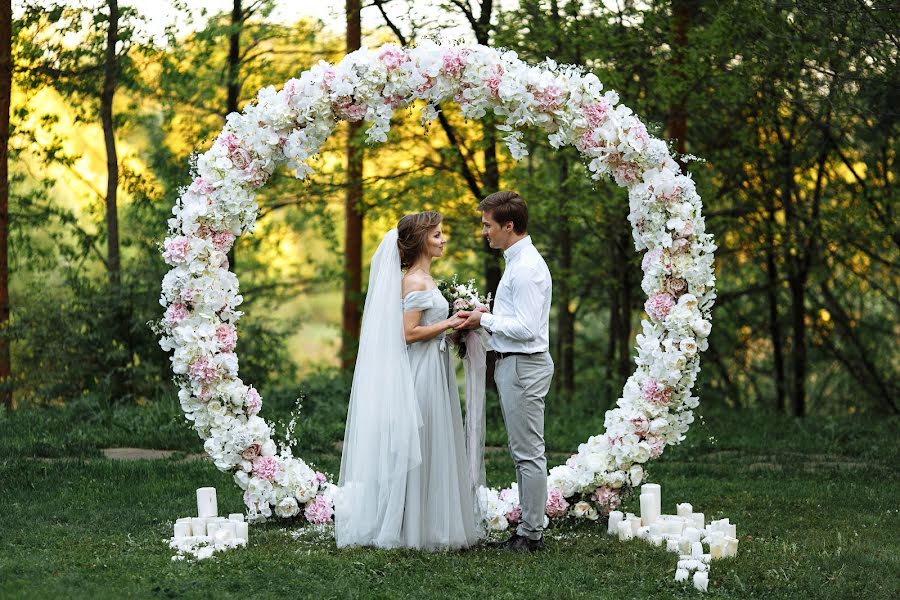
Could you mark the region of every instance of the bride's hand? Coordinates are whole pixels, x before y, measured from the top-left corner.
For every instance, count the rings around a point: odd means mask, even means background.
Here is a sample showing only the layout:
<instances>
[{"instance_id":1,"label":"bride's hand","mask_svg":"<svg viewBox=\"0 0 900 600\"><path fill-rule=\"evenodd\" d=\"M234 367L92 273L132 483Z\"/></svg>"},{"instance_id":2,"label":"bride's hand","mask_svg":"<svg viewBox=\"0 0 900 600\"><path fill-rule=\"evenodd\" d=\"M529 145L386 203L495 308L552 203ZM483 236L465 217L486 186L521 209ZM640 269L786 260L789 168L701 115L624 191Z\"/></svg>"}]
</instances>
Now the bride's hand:
<instances>
[{"instance_id":1,"label":"bride's hand","mask_svg":"<svg viewBox=\"0 0 900 600\"><path fill-rule=\"evenodd\" d=\"M447 321L447 329L455 329L462 325L466 320L466 318L458 313L450 317Z\"/></svg>"}]
</instances>

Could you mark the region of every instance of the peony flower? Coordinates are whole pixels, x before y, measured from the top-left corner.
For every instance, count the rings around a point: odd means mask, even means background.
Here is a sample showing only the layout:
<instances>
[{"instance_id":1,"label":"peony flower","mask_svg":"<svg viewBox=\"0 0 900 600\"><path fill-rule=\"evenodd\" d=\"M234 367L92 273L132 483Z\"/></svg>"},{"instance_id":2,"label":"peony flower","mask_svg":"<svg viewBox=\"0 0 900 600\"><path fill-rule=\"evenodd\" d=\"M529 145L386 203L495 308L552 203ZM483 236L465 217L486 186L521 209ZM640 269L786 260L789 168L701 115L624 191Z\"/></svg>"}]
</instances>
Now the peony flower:
<instances>
[{"instance_id":1,"label":"peony flower","mask_svg":"<svg viewBox=\"0 0 900 600\"><path fill-rule=\"evenodd\" d=\"M459 77L462 73L466 65L465 60L468 54L468 49L459 50L455 49L451 49L444 52L442 59L442 71L446 74L453 77Z\"/></svg>"},{"instance_id":2,"label":"peony flower","mask_svg":"<svg viewBox=\"0 0 900 600\"><path fill-rule=\"evenodd\" d=\"M518 504L505 514L506 521L510 524L516 524L520 521L522 512L521 506Z\"/></svg>"},{"instance_id":3,"label":"peony flower","mask_svg":"<svg viewBox=\"0 0 900 600\"><path fill-rule=\"evenodd\" d=\"M548 497L545 510L547 516L551 518L566 516L565 515L569 505L563 496L562 491L557 488L550 488L548 492Z\"/></svg>"},{"instance_id":4,"label":"peony flower","mask_svg":"<svg viewBox=\"0 0 900 600\"><path fill-rule=\"evenodd\" d=\"M663 321L675 304L674 298L669 293L657 293L650 297L645 303L644 309L650 317L658 321Z\"/></svg>"},{"instance_id":5,"label":"peony flower","mask_svg":"<svg viewBox=\"0 0 900 600\"><path fill-rule=\"evenodd\" d=\"M258 478L270 481L274 480L279 470L279 466L277 458L273 456L259 456L253 460L253 475Z\"/></svg>"},{"instance_id":6,"label":"peony flower","mask_svg":"<svg viewBox=\"0 0 900 600\"><path fill-rule=\"evenodd\" d=\"M306 519L310 522L317 525L323 525L331 521L334 513L332 502L324 496L320 495L306 505L304 512Z\"/></svg>"}]
</instances>

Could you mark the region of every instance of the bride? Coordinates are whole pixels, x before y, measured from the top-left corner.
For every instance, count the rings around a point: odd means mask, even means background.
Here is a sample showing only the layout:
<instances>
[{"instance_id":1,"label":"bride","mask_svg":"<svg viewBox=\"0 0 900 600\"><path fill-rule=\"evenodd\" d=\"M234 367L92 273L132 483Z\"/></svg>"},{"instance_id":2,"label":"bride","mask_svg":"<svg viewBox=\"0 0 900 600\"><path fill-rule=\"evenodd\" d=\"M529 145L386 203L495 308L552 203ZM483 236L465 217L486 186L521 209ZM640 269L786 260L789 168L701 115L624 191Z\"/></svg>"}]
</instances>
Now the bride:
<instances>
[{"instance_id":1,"label":"bride","mask_svg":"<svg viewBox=\"0 0 900 600\"><path fill-rule=\"evenodd\" d=\"M383 239L373 257L343 447L338 494L335 505L335 534L338 547L361 545L388 548L404 547L429 550L457 549L471 546L483 536L476 508L475 487L468 474L459 397L445 338L446 330L459 326L465 320L456 316L448 318L449 307L430 274L432 260L441 256L446 242L441 230L441 213L429 211L404 216Z\"/></svg>"}]
</instances>

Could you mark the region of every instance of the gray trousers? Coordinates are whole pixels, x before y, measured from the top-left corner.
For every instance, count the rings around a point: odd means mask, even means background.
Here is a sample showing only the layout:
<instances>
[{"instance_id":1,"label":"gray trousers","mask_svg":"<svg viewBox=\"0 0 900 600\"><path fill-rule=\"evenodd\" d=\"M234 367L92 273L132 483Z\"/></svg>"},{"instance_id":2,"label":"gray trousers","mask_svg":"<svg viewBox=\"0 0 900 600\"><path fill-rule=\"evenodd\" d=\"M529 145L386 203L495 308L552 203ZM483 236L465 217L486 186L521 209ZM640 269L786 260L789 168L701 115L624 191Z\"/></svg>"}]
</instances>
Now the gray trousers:
<instances>
[{"instance_id":1,"label":"gray trousers","mask_svg":"<svg viewBox=\"0 0 900 600\"><path fill-rule=\"evenodd\" d=\"M516 466L517 480L522 516L516 532L520 535L536 540L542 536L547 494L547 473L544 436L544 416L545 398L549 390L555 367L548 351L528 356L514 355L498 360L495 369L495 380L499 393L503 416L509 439L510 454Z\"/></svg>"}]
</instances>

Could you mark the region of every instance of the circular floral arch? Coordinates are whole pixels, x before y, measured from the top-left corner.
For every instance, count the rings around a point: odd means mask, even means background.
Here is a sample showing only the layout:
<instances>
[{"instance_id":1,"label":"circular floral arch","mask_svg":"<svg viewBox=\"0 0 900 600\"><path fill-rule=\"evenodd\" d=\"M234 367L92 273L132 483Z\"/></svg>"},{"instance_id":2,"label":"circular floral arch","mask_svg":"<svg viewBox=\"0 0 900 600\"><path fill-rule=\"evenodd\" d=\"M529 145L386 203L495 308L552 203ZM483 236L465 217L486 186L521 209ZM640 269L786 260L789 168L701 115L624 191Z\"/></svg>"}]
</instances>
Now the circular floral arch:
<instances>
[{"instance_id":1,"label":"circular floral arch","mask_svg":"<svg viewBox=\"0 0 900 600\"><path fill-rule=\"evenodd\" d=\"M646 250L642 263L646 318L637 337L636 371L628 378L616 407L605 414L606 431L588 439L564 464L550 469L547 516L593 518L618 506L623 491L641 483L644 464L684 438L699 400L690 393L699 370L699 352L706 349L714 298L713 237L707 234L695 185L672 158L664 141L651 137L639 119L594 74L549 60L536 66L524 63L512 52L487 47L426 44L409 49L391 45L352 52L335 65L323 61L279 89L260 89L256 103L228 116L226 125L210 149L196 158L193 183L183 190L172 211L163 256L172 269L163 278L161 300L166 312L159 326L162 349L174 351L171 360L182 408L218 469L233 473L252 519L302 516L317 524L332 519L334 484L272 439L272 426L260 417L261 395L238 377L237 323L242 314L238 281L225 258L236 237L253 231L258 211L255 194L279 164L287 164L301 180L312 171L306 160L317 153L340 120L368 122L368 142L386 142L393 110L423 100L422 122L435 118L440 102L455 101L466 118L481 118L491 111L499 117L507 148L516 160L528 154L520 133L525 126L544 129L553 147L576 146L595 180L608 175L628 191L635 250ZM480 489L479 498L489 528L504 529L518 517L516 489Z\"/></svg>"}]
</instances>

